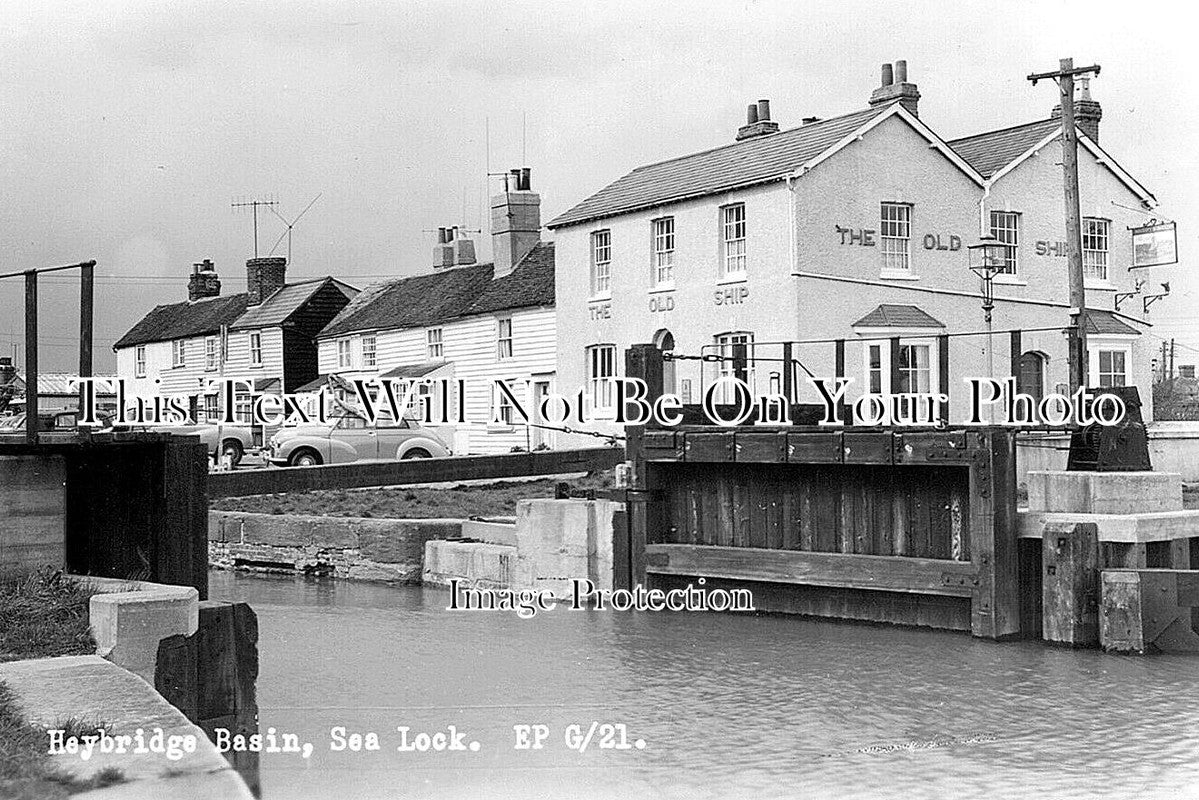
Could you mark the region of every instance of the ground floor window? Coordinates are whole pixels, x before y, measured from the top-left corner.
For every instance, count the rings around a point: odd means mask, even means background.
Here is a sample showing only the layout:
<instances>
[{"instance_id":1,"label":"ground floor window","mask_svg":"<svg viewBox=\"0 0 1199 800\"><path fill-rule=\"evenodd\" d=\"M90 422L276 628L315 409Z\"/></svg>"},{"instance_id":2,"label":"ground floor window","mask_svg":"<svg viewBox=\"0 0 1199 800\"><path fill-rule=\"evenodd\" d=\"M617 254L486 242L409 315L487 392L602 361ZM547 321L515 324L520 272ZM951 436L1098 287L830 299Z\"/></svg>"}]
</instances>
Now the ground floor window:
<instances>
[{"instance_id":1,"label":"ground floor window","mask_svg":"<svg viewBox=\"0 0 1199 800\"><path fill-rule=\"evenodd\" d=\"M718 379L736 378L746 383L753 391L753 333L742 331L719 334L715 338L717 354L721 359L718 363ZM721 390L720 403L733 403L735 398L735 392L732 386L725 384ZM743 351L744 361L737 358ZM738 346L743 345L744 349Z\"/></svg>"},{"instance_id":2,"label":"ground floor window","mask_svg":"<svg viewBox=\"0 0 1199 800\"><path fill-rule=\"evenodd\" d=\"M586 347L586 365L589 394L594 407L598 410L608 410L614 406L612 378L616 376L616 345L604 344Z\"/></svg>"},{"instance_id":3,"label":"ground floor window","mask_svg":"<svg viewBox=\"0 0 1199 800\"><path fill-rule=\"evenodd\" d=\"M900 344L898 358L899 380L899 393L930 393L931 379L930 356L930 344Z\"/></svg>"}]
</instances>

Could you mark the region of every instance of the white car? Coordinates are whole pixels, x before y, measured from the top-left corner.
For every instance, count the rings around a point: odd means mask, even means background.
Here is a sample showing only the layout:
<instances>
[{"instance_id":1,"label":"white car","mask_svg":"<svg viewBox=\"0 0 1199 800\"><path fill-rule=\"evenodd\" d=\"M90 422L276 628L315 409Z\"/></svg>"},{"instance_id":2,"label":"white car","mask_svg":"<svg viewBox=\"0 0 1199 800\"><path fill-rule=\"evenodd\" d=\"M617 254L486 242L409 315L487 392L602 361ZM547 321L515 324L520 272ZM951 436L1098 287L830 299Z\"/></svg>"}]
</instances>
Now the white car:
<instances>
[{"instance_id":1,"label":"white car","mask_svg":"<svg viewBox=\"0 0 1199 800\"><path fill-rule=\"evenodd\" d=\"M380 416L372 426L360 415L347 413L328 424L312 424L282 429L270 438L267 461L279 466L305 466L354 462L360 460L382 460L445 457L450 455L450 449L434 431L420 426L410 419L402 418L398 424L390 417Z\"/></svg>"}]
</instances>

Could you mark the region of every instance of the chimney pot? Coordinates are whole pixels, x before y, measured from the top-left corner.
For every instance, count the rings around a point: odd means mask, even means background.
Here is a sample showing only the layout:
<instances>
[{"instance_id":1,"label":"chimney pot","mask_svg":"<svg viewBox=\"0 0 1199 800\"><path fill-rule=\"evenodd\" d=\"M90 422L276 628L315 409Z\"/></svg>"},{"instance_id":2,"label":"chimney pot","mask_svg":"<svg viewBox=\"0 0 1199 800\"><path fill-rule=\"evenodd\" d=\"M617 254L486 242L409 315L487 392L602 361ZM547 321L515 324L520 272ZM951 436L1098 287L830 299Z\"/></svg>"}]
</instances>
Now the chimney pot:
<instances>
[{"instance_id":1,"label":"chimney pot","mask_svg":"<svg viewBox=\"0 0 1199 800\"><path fill-rule=\"evenodd\" d=\"M907 82L907 64L906 60L897 60L894 64L894 77L896 83L903 83Z\"/></svg>"},{"instance_id":2,"label":"chimney pot","mask_svg":"<svg viewBox=\"0 0 1199 800\"><path fill-rule=\"evenodd\" d=\"M893 69L891 64L887 63L883 63L881 70L881 87L888 87L894 83Z\"/></svg>"},{"instance_id":3,"label":"chimney pot","mask_svg":"<svg viewBox=\"0 0 1199 800\"><path fill-rule=\"evenodd\" d=\"M521 189L525 191L531 191L531 168L527 167L523 167L521 170Z\"/></svg>"},{"instance_id":4,"label":"chimney pot","mask_svg":"<svg viewBox=\"0 0 1199 800\"><path fill-rule=\"evenodd\" d=\"M747 125L751 125L758 122L758 108L756 103L752 103L747 106Z\"/></svg>"},{"instance_id":5,"label":"chimney pot","mask_svg":"<svg viewBox=\"0 0 1199 800\"><path fill-rule=\"evenodd\" d=\"M757 103L758 109L758 117L760 122L770 121L770 105L768 99L759 99Z\"/></svg>"}]
</instances>

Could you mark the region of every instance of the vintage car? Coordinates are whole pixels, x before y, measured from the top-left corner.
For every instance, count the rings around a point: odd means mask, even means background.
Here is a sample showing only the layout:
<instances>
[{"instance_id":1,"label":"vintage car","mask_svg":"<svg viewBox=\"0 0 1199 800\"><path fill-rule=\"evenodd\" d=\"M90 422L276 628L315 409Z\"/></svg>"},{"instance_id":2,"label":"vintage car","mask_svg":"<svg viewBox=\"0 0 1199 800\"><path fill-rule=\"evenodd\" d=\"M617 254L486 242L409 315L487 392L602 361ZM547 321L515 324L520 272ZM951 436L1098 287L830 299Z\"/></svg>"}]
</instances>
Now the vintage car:
<instances>
[{"instance_id":1,"label":"vintage car","mask_svg":"<svg viewBox=\"0 0 1199 800\"><path fill-rule=\"evenodd\" d=\"M70 410L38 412L38 429L42 432L55 432L72 431L82 427L88 427L96 430L107 429L111 424L111 419L108 414L101 413L97 414L97 424L88 426L81 426L78 422L78 412ZM11 433L24 429L26 414L22 413L0 417L0 431Z\"/></svg>"},{"instance_id":2,"label":"vintage car","mask_svg":"<svg viewBox=\"0 0 1199 800\"><path fill-rule=\"evenodd\" d=\"M239 464L245 452L253 447L253 436L250 427L242 425L230 425L206 422L191 425L151 426L147 429L154 432L167 433L184 436L197 436L207 447L210 457L218 460L228 455L233 465Z\"/></svg>"},{"instance_id":3,"label":"vintage car","mask_svg":"<svg viewBox=\"0 0 1199 800\"><path fill-rule=\"evenodd\" d=\"M402 418L397 424L391 417L379 416L373 426L361 416L347 413L328 424L313 424L281 429L270 438L267 461L278 466L306 466L352 462L360 460L384 460L441 457L450 455L450 450L434 431L420 426L408 418Z\"/></svg>"}]
</instances>

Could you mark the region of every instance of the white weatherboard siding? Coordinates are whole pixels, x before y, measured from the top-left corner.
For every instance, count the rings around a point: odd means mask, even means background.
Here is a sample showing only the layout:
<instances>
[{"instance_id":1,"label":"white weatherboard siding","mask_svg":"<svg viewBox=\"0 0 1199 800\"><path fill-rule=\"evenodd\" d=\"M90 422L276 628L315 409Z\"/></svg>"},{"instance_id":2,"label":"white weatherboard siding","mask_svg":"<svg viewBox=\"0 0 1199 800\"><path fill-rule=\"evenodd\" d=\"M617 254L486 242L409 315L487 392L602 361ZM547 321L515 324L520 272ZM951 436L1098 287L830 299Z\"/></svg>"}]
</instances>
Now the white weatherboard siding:
<instances>
[{"instance_id":1,"label":"white weatherboard siding","mask_svg":"<svg viewBox=\"0 0 1199 800\"><path fill-rule=\"evenodd\" d=\"M443 360L452 366L454 379L464 379L467 388L466 414L469 424L458 428L454 450L461 453L465 442L465 452L491 454L509 452L515 447L525 448L538 438L527 434L525 425L497 426L487 424L491 417L491 389L493 378L512 379L517 398L527 399L525 381L534 377L552 381L555 367L555 314L553 308L520 309L508 314L489 314L451 321L439 326L442 330ZM376 334L377 367L371 371L362 365L361 334L319 340L318 360L321 374L342 373L352 377L382 374L398 366L421 364L429 361L425 328L382 330ZM497 318L511 316L513 348L512 357L499 360L497 346ZM347 338L351 341L351 367L338 368L337 341ZM438 430L449 439L447 432Z\"/></svg>"}]
</instances>

